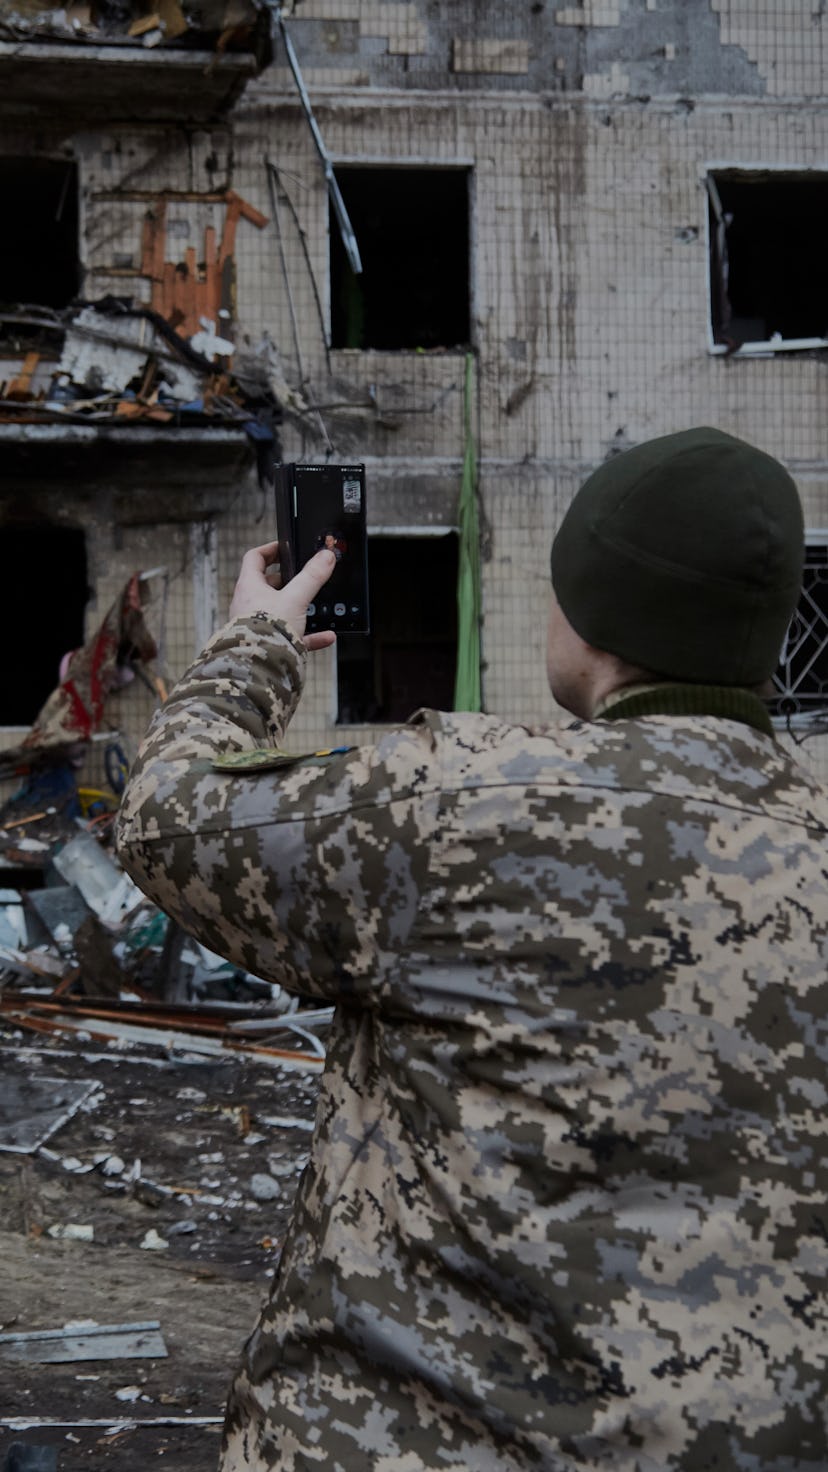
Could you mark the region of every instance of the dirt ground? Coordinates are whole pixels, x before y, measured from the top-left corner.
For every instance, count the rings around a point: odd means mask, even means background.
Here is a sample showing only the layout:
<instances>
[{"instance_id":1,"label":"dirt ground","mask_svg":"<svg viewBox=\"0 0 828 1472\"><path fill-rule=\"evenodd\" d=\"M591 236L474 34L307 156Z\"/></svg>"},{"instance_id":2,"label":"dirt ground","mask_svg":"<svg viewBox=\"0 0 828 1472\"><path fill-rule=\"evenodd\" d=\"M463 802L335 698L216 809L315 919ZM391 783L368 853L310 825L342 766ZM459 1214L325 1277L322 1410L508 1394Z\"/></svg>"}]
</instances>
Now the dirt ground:
<instances>
[{"instance_id":1,"label":"dirt ground","mask_svg":"<svg viewBox=\"0 0 828 1472\"><path fill-rule=\"evenodd\" d=\"M0 1469L14 1443L55 1446L58 1472L162 1465L180 1472L210 1472L216 1465L223 1405L239 1351L267 1294L309 1144L319 1078L244 1058L217 1061L168 1056L162 1048L47 1040L0 1027L0 1067L8 1089L21 1080L94 1083L81 1108L32 1153L0 1152L0 1334L25 1334L91 1320L104 1325L159 1322L168 1357L104 1359L38 1364L10 1362L0 1341ZM55 1234L66 1228L92 1228L92 1240L68 1240ZM22 1427L38 1420L97 1424Z\"/></svg>"}]
</instances>

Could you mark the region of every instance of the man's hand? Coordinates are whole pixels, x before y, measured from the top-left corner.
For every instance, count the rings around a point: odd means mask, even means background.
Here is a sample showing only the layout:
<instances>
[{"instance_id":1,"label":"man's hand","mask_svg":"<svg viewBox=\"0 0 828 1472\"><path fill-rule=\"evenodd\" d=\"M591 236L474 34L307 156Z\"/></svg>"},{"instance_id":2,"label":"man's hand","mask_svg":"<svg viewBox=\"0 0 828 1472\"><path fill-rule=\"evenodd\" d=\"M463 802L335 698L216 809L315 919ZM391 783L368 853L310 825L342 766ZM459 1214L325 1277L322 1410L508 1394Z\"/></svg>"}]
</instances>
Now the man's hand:
<instances>
[{"instance_id":1,"label":"man's hand","mask_svg":"<svg viewBox=\"0 0 828 1472\"><path fill-rule=\"evenodd\" d=\"M332 645L336 641L333 630L304 635L308 604L314 601L319 591L334 570L336 562L333 552L324 549L315 554L283 589L278 575L267 570L275 565L278 554L278 541L252 548L244 555L230 607L230 617L244 617L261 611L286 623L299 638L303 638L309 650L315 650Z\"/></svg>"}]
</instances>

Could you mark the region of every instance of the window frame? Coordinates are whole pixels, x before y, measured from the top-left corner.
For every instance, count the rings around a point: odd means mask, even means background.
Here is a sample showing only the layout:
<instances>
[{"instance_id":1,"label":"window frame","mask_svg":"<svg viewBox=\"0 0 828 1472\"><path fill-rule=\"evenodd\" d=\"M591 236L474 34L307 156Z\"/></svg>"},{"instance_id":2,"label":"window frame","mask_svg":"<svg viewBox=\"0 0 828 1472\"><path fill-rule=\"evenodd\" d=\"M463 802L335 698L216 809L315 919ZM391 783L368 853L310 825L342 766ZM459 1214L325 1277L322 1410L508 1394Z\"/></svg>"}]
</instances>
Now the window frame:
<instances>
[{"instance_id":1,"label":"window frame","mask_svg":"<svg viewBox=\"0 0 828 1472\"><path fill-rule=\"evenodd\" d=\"M458 560L460 548L459 542L460 530L457 523L439 523L395 525L391 524L371 525L368 529L368 541L440 539L454 535L457 540ZM333 646L332 673L332 707L330 717L331 724L337 733L379 731L390 729L401 724L398 718L383 720L372 719L361 721L339 721L340 700L339 679L339 650L338 643ZM367 637L372 638L374 634L373 607L371 613L371 629ZM455 639L455 661L458 642ZM371 595L369 586L369 606L371 606Z\"/></svg>"},{"instance_id":2,"label":"window frame","mask_svg":"<svg viewBox=\"0 0 828 1472\"><path fill-rule=\"evenodd\" d=\"M770 339L746 341L734 349L715 340L713 288L714 243L711 232L711 215L717 215L721 207L715 183L716 175L744 176L776 174L780 176L825 176L828 191L828 164L805 167L790 164L723 161L708 161L704 166L700 181L705 203L706 280L707 284L707 329L708 351L711 356L774 357L781 353L813 351L828 348L828 337L783 338L779 336Z\"/></svg>"},{"instance_id":3,"label":"window frame","mask_svg":"<svg viewBox=\"0 0 828 1472\"><path fill-rule=\"evenodd\" d=\"M828 693L826 693L824 706L814 703L812 708L789 713L770 711L771 719L775 729L782 730L807 728L816 723L824 723L828 710ZM805 559L807 568L807 553L809 547L819 547L824 549L826 556L825 567L828 572L828 525L824 528L807 529L805 536ZM826 600L825 624L826 628L825 638L817 655L824 653L826 661L826 675L828 675L828 600ZM786 692L775 689L773 698L784 698ZM807 590L804 577L803 584L801 596ZM784 654L788 631L780 655Z\"/></svg>"},{"instance_id":4,"label":"window frame","mask_svg":"<svg viewBox=\"0 0 828 1472\"><path fill-rule=\"evenodd\" d=\"M56 303L50 303L14 290L15 282L3 288L8 303L18 302L30 307L35 311L40 308L57 313L64 311L77 299L83 295L86 274L83 247L85 236L84 200L82 183L81 160L75 153L64 153L54 149L36 149L23 153L11 146L0 151L0 166L19 165L22 173L34 166L48 166L56 171L65 169L65 180L61 189L59 201L62 210L68 199L74 222L74 239L72 269L75 284L66 299ZM67 227L65 234L67 242L71 232Z\"/></svg>"},{"instance_id":5,"label":"window frame","mask_svg":"<svg viewBox=\"0 0 828 1472\"><path fill-rule=\"evenodd\" d=\"M334 173L341 169L383 170L400 172L415 169L466 174L468 194L468 259L467 263L469 334L469 344L436 349L443 355L460 357L477 349L477 293L474 267L477 255L476 219L477 215L476 176L476 163L472 155L438 159L430 155L373 155L341 153L332 160ZM331 251L331 214L327 189L324 197L325 219L326 269L324 302L326 330L330 353L355 354L385 354L419 356L417 348L350 348L333 345L332 324L333 320ZM359 230L352 220L352 226L359 246Z\"/></svg>"}]
</instances>

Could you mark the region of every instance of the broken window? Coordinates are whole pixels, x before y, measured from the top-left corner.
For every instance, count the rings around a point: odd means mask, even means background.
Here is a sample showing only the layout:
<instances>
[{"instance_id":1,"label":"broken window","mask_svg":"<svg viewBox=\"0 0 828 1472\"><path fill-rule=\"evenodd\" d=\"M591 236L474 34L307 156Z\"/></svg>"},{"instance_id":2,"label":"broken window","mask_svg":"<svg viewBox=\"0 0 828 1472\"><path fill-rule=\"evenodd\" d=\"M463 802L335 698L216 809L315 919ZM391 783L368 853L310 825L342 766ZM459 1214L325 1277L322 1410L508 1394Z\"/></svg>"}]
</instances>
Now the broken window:
<instances>
[{"instance_id":1,"label":"broken window","mask_svg":"<svg viewBox=\"0 0 828 1472\"><path fill-rule=\"evenodd\" d=\"M825 221L828 214L828 173L726 170L708 174L712 330L714 342L732 352L751 344L773 349L821 345L828 336L828 280L824 268Z\"/></svg>"},{"instance_id":2,"label":"broken window","mask_svg":"<svg viewBox=\"0 0 828 1472\"><path fill-rule=\"evenodd\" d=\"M828 535L806 544L802 591L797 610L787 633L778 668L773 680L775 693L771 706L772 714L784 718L813 716L828 711Z\"/></svg>"},{"instance_id":3,"label":"broken window","mask_svg":"<svg viewBox=\"0 0 828 1472\"><path fill-rule=\"evenodd\" d=\"M400 167L342 167L335 173L356 236L364 270L358 276L350 268L333 212L330 219L331 337L332 347L382 350L452 348L468 345L470 338L469 190L470 174L467 169Z\"/></svg>"},{"instance_id":4,"label":"broken window","mask_svg":"<svg viewBox=\"0 0 828 1472\"><path fill-rule=\"evenodd\" d=\"M458 563L457 534L452 532L441 535L370 536L367 543L371 608L371 634L337 636L338 723L344 724L403 722L420 706L444 709L452 708L457 646L457 619L456 598Z\"/></svg>"},{"instance_id":5,"label":"broken window","mask_svg":"<svg viewBox=\"0 0 828 1472\"><path fill-rule=\"evenodd\" d=\"M7 631L6 670L0 693L0 726L30 726L46 700L58 684L62 655L84 643L84 613L88 595L85 538L82 530L44 525L20 525L5 523L0 530L0 627Z\"/></svg>"},{"instance_id":6,"label":"broken window","mask_svg":"<svg viewBox=\"0 0 828 1472\"><path fill-rule=\"evenodd\" d=\"M29 304L60 308L69 304L78 293L80 282L77 167L72 161L29 157L22 158L0 158L0 198L4 200L3 231L0 240L0 302L9 305Z\"/></svg>"}]
</instances>

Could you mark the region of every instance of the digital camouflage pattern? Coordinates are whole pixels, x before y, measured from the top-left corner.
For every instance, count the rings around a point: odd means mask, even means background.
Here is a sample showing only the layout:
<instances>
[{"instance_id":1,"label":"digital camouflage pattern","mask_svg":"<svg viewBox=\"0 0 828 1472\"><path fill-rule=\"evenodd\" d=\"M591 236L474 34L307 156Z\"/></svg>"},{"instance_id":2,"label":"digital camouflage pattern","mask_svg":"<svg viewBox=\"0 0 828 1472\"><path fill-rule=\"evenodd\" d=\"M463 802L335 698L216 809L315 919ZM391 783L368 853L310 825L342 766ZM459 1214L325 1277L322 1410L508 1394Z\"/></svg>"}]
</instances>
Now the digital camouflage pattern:
<instances>
[{"instance_id":1,"label":"digital camouflage pattern","mask_svg":"<svg viewBox=\"0 0 828 1472\"><path fill-rule=\"evenodd\" d=\"M127 788L120 825L120 856L140 886L206 944L260 975L337 1004L312 1151L271 1301L246 1347L229 1403L222 1469L522 1472L582 1467L630 1472L815 1472L828 1466L826 1427L828 1212L826 1024L828 1013L828 795L770 738L734 720L665 716L531 732L482 715L422 713L369 748L282 768L216 770L212 758L281 744L304 678L302 645L262 615L220 630L157 715Z\"/></svg>"}]
</instances>

